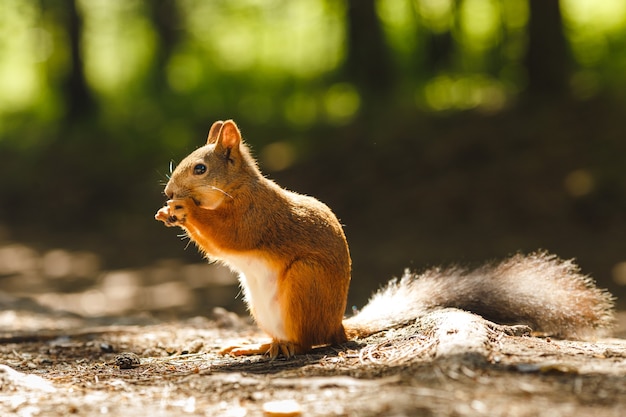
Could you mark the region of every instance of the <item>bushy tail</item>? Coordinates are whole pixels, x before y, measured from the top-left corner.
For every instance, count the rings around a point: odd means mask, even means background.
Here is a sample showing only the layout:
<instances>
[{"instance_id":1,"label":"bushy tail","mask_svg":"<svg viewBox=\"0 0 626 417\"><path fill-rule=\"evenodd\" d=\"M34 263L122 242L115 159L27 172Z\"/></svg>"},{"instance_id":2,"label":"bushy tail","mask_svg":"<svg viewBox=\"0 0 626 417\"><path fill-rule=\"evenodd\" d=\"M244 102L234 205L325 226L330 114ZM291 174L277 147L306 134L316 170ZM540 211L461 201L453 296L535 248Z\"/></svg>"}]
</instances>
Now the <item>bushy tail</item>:
<instances>
[{"instance_id":1,"label":"bushy tail","mask_svg":"<svg viewBox=\"0 0 626 417\"><path fill-rule=\"evenodd\" d=\"M526 324L536 331L562 338L585 338L599 335L611 327L613 320L613 297L607 291L597 288L591 278L581 274L578 266L570 260L565 261L543 252L526 255L516 255L498 264L488 265L471 271L459 268L432 269L420 274L414 274L407 271L401 279L394 279L373 295L367 305L356 315L343 321L349 337L364 336L413 321L433 309L454 307L478 314L491 321L503 324Z\"/></svg>"}]
</instances>

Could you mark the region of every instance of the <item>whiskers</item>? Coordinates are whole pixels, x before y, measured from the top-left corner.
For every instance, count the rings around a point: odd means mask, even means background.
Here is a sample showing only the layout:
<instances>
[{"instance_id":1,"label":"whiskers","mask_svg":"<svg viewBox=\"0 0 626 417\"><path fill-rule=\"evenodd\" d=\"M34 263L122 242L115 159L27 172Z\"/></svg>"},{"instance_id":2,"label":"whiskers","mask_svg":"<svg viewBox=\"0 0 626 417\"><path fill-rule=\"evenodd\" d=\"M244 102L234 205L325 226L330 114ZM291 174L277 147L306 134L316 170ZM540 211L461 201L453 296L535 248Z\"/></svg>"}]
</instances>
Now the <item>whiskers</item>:
<instances>
[{"instance_id":1,"label":"whiskers","mask_svg":"<svg viewBox=\"0 0 626 417\"><path fill-rule=\"evenodd\" d=\"M171 177L171 175L169 174L164 174L160 171L158 170L156 171L160 178L161 177L166 179L159 179L159 185L164 186L166 186L169 181Z\"/></svg>"},{"instance_id":2,"label":"whiskers","mask_svg":"<svg viewBox=\"0 0 626 417\"><path fill-rule=\"evenodd\" d=\"M186 230L184 232L178 235L177 235L182 241L187 240L187 242L184 248L186 251L191 244L193 240L192 241L191 237Z\"/></svg>"},{"instance_id":3,"label":"whiskers","mask_svg":"<svg viewBox=\"0 0 626 417\"><path fill-rule=\"evenodd\" d=\"M211 190L217 191L221 193L232 200L234 200L234 197L228 193L221 189L217 187L210 185L203 185L202 188L207 188Z\"/></svg>"},{"instance_id":4,"label":"whiskers","mask_svg":"<svg viewBox=\"0 0 626 417\"><path fill-rule=\"evenodd\" d=\"M165 174L164 174L159 170L157 170L158 175L161 177L165 177L165 179L160 179L159 181L159 185L164 186L166 186L170 179L174 169L174 162L172 159L169 164L169 173Z\"/></svg>"}]
</instances>

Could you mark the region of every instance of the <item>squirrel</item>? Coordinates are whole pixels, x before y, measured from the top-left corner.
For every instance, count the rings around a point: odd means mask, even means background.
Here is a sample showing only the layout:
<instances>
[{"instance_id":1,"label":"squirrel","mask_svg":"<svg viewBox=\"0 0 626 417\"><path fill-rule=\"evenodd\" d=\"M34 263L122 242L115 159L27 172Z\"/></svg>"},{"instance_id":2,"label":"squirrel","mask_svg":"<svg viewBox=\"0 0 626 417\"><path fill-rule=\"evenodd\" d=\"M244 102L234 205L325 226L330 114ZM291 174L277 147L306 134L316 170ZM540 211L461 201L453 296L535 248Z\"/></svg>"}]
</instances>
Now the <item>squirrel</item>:
<instances>
[{"instance_id":1,"label":"squirrel","mask_svg":"<svg viewBox=\"0 0 626 417\"><path fill-rule=\"evenodd\" d=\"M351 261L347 241L340 223L329 207L312 197L285 190L262 174L234 121L216 121L210 128L206 144L183 159L173 171L165 188L166 203L154 217L169 227L180 226L209 260L221 262L237 272L247 306L259 327L271 337L270 343L226 347L221 352L236 355L268 354L272 359L281 354L287 357L308 352L315 346L334 345L408 323L437 308L455 307L478 314L489 320L504 324L525 324L537 331L563 338L582 338L598 335L613 322L613 298L608 292L597 288L592 279L582 274L574 263L543 252L526 255L517 254L499 264L489 265L471 271L458 268L432 269L419 275L407 273L399 280L393 280L375 294L361 311L352 317L344 319L351 273Z\"/></svg>"}]
</instances>

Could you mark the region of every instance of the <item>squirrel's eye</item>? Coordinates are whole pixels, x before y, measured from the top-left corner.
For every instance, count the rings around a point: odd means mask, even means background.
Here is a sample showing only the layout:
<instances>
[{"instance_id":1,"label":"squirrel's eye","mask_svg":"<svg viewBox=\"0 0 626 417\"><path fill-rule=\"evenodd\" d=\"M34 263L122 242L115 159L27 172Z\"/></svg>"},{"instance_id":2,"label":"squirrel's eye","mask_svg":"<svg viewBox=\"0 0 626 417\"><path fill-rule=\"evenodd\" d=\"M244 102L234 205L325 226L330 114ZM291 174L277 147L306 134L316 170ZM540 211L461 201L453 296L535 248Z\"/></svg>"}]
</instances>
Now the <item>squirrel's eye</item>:
<instances>
[{"instance_id":1,"label":"squirrel's eye","mask_svg":"<svg viewBox=\"0 0 626 417\"><path fill-rule=\"evenodd\" d=\"M193 174L196 175L200 175L204 174L207 170L207 169L206 165L202 164L198 164L194 166L193 170Z\"/></svg>"}]
</instances>

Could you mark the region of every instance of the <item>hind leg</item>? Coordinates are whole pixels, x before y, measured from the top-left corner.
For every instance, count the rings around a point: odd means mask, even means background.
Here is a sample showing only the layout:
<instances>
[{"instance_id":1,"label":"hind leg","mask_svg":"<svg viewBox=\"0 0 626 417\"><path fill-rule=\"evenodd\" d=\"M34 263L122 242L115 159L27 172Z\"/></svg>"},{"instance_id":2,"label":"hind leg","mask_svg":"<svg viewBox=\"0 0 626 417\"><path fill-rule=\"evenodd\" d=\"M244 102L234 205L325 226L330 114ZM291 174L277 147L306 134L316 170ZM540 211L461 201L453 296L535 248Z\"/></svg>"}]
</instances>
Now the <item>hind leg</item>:
<instances>
[{"instance_id":1,"label":"hind leg","mask_svg":"<svg viewBox=\"0 0 626 417\"><path fill-rule=\"evenodd\" d=\"M277 358L281 353L286 358L290 358L297 354L303 353L307 350L304 350L299 346L291 342L284 342L276 340L272 340L271 342L259 344L248 344L231 346L224 348L220 351L220 354L229 354L235 356L266 355L268 355L272 361Z\"/></svg>"}]
</instances>

